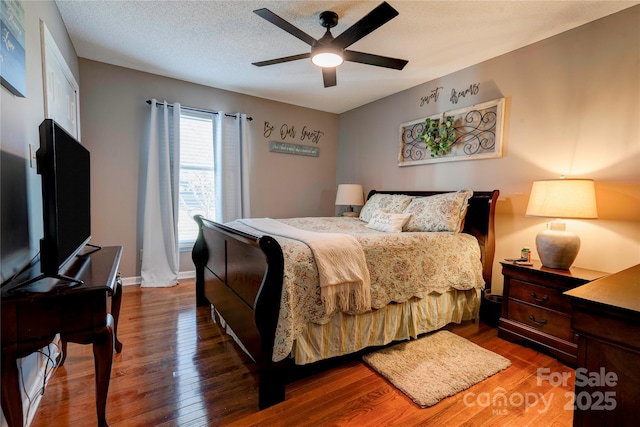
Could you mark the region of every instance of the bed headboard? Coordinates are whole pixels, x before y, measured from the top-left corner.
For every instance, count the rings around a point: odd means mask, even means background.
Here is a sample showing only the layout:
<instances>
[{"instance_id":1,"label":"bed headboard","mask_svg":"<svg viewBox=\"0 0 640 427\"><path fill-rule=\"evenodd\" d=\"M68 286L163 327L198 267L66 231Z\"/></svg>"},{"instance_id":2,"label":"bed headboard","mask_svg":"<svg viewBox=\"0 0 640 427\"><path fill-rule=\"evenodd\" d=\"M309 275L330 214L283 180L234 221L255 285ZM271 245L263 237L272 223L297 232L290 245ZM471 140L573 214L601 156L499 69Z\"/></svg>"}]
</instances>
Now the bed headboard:
<instances>
[{"instance_id":1,"label":"bed headboard","mask_svg":"<svg viewBox=\"0 0 640 427\"><path fill-rule=\"evenodd\" d=\"M495 232L494 228L495 206L499 194L499 190L491 191L474 191L473 195L469 200L469 204L462 232L473 235L478 240L481 253L481 259L483 267L483 276L485 283L485 288L490 290L491 286L492 271L495 249ZM369 199L372 195L377 193L384 194L404 194L417 197L423 197L452 192L454 191L401 191L371 190L366 198Z\"/></svg>"}]
</instances>

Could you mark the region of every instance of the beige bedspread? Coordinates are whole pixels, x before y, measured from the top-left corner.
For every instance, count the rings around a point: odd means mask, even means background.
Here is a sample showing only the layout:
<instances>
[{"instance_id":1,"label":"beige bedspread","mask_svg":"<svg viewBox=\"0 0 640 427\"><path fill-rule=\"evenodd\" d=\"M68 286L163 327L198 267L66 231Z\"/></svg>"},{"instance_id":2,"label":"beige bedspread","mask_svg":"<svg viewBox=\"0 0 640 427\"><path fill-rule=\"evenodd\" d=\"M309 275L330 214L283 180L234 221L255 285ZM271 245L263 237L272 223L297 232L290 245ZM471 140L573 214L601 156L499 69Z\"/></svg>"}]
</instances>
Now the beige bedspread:
<instances>
[{"instance_id":1,"label":"beige bedspread","mask_svg":"<svg viewBox=\"0 0 640 427\"><path fill-rule=\"evenodd\" d=\"M371 311L370 280L368 268L362 246L354 237L349 234L311 231L288 225L280 221L269 218L252 218L250 219L239 219L238 221L258 231L272 236L301 241L307 245L313 254L318 273L321 298L325 311L329 312L354 310L358 312Z\"/></svg>"},{"instance_id":2,"label":"beige bedspread","mask_svg":"<svg viewBox=\"0 0 640 427\"><path fill-rule=\"evenodd\" d=\"M457 234L428 232L385 233L367 228L365 223L356 218L336 217L321 218L299 218L278 220L286 224L306 230L321 232L346 233L355 237L363 247L371 281L371 304L373 309L379 309L392 302L404 302L414 297L423 298L432 293L442 294L452 289L465 290L484 287L478 242L473 236L461 233ZM284 257L284 275L280 314L275 338L273 360L282 360L290 354L294 341L303 331L307 322L322 324L329 322L334 313L327 313L321 301L318 283L318 271L311 251L307 245L297 240L274 236L282 248ZM254 230L237 221L225 225L256 234Z\"/></svg>"}]
</instances>

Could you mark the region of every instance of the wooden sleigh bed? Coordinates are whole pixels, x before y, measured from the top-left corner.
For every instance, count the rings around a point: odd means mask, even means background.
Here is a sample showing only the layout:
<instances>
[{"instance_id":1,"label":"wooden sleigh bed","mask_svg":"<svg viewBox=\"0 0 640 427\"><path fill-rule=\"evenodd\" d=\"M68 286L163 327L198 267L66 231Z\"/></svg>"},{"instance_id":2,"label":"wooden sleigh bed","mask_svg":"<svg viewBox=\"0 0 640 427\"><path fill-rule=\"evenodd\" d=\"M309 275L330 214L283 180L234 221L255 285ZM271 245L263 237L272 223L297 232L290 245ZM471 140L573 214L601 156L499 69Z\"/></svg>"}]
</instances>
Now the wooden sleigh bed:
<instances>
[{"instance_id":1,"label":"wooden sleigh bed","mask_svg":"<svg viewBox=\"0 0 640 427\"><path fill-rule=\"evenodd\" d=\"M198 306L212 306L221 323L241 346L259 366L259 405L262 409L285 400L285 384L296 364L313 363L318 357L301 362L292 355L283 359L274 357L281 344L277 335L283 333L280 327L284 276L290 276L285 268L285 260L289 251L283 251L281 244L282 238L214 222L200 216L195 216L200 232L191 254L196 268L196 302ZM399 339L415 338L414 335L437 329L449 322L477 318L483 289L490 288L495 245L494 228L495 204L499 194L498 190L488 191L475 191L469 199L463 222L462 233L473 236L476 240L466 238L479 248L478 278L474 289L463 291L451 290L451 296L434 294L434 298L445 297L462 309L456 315L437 313L432 314L441 319L434 323L427 322L417 330ZM375 195L406 195L416 199L448 194L452 192L432 191L372 191L368 194L368 201ZM385 312L381 309L369 310L368 315L379 315L388 317L405 307L402 303L392 302L388 304L393 311ZM331 321L354 320L356 326L360 315L341 312L331 316ZM432 304L414 311L431 311L443 306L442 300L434 300ZM348 349L342 353L357 352L359 348L351 349L347 342L337 345ZM309 321L309 331L324 327ZM423 298L412 298L412 303ZM456 233L430 233L435 234L460 234ZM391 337L392 342L399 337Z\"/></svg>"}]
</instances>

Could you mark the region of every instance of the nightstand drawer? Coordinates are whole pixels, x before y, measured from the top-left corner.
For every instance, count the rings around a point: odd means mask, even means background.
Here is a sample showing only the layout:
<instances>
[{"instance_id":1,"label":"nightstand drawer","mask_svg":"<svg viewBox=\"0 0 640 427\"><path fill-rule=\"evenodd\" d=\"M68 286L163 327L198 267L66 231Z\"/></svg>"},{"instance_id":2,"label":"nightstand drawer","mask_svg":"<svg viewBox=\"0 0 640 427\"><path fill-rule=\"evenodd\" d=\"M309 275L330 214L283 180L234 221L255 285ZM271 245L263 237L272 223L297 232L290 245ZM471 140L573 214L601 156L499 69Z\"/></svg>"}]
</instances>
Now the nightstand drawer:
<instances>
[{"instance_id":1,"label":"nightstand drawer","mask_svg":"<svg viewBox=\"0 0 640 427\"><path fill-rule=\"evenodd\" d=\"M569 299L563 295L561 291L555 289L526 282L515 279L511 279L509 298L518 300L568 314L571 313L572 309Z\"/></svg>"},{"instance_id":2,"label":"nightstand drawer","mask_svg":"<svg viewBox=\"0 0 640 427\"><path fill-rule=\"evenodd\" d=\"M556 313L548 310L511 300L508 301L509 318L513 320L524 324L558 338L571 342L574 334L571 328L571 318Z\"/></svg>"}]
</instances>

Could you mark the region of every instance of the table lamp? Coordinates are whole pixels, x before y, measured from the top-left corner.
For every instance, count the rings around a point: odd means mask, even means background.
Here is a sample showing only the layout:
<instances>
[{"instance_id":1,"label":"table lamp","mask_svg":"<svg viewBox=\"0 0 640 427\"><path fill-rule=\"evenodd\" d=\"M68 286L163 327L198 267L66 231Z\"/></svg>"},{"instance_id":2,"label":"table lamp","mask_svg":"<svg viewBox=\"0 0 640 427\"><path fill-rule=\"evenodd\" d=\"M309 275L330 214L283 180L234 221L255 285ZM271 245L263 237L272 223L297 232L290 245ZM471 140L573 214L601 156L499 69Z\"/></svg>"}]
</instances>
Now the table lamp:
<instances>
[{"instance_id":1,"label":"table lamp","mask_svg":"<svg viewBox=\"0 0 640 427\"><path fill-rule=\"evenodd\" d=\"M357 217L359 214L353 211L353 206L360 206L364 205L363 189L361 185L357 184L340 184L338 187L335 205L341 205L348 206L348 211L343 212L343 216L353 217Z\"/></svg>"},{"instance_id":2,"label":"table lamp","mask_svg":"<svg viewBox=\"0 0 640 427\"><path fill-rule=\"evenodd\" d=\"M574 233L566 231L566 224L559 218L588 219L593 219L597 218L594 181L590 179L553 179L533 182L532 188L525 216L551 217L557 219L549 223L546 229L538 233L536 237L536 247L543 266L556 269L569 269L576 257L580 247L580 238Z\"/></svg>"}]
</instances>

